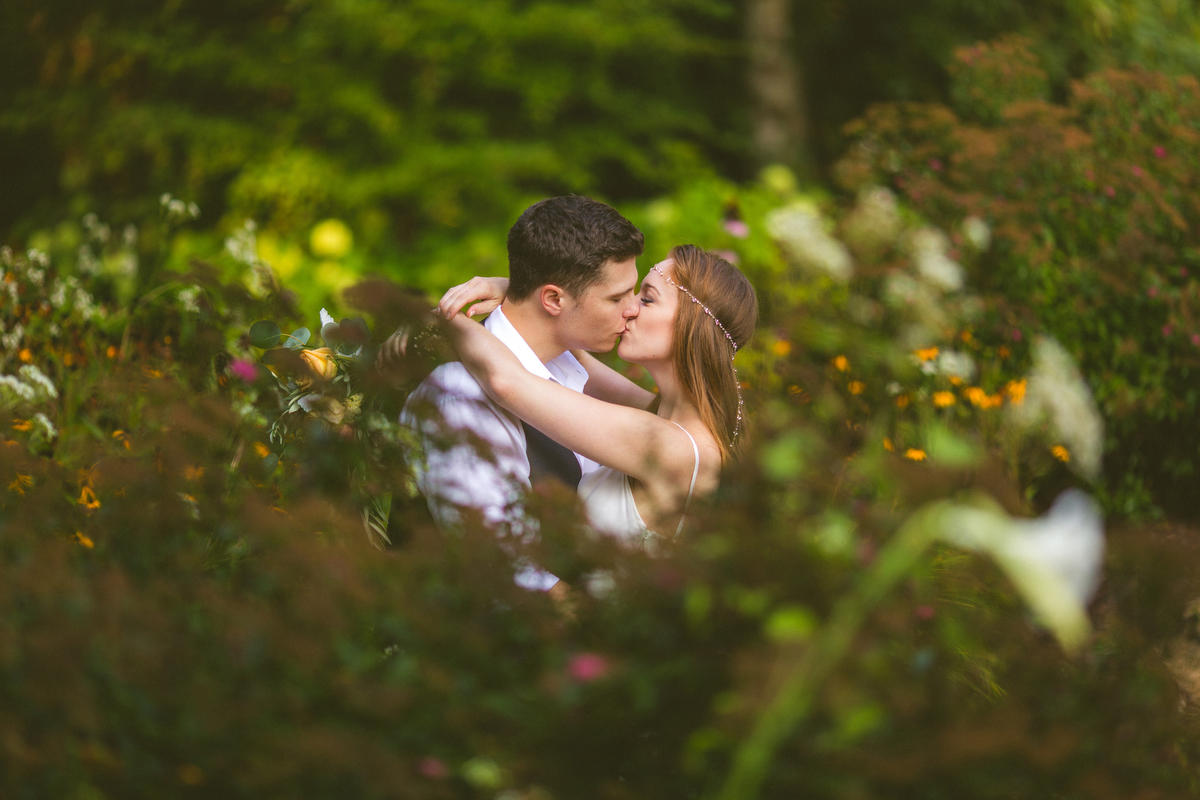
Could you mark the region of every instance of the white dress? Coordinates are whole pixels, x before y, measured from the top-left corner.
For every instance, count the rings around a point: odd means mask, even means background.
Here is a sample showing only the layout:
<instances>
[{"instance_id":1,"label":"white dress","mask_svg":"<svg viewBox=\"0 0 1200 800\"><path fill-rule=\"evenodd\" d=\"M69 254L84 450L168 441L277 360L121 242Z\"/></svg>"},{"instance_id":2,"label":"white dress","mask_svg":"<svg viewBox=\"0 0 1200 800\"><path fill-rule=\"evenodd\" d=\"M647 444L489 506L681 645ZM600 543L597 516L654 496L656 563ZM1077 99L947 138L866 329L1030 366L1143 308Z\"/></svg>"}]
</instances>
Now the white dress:
<instances>
[{"instance_id":1,"label":"white dress","mask_svg":"<svg viewBox=\"0 0 1200 800\"><path fill-rule=\"evenodd\" d=\"M578 491L590 524L597 532L616 537L632 546L653 550L662 536L648 529L637 509L627 475L606 467L601 467L583 476L578 486ZM695 487L699 466L699 452L694 438L679 423L674 423L687 435L692 444L695 458L695 464L687 498L683 511L685 515ZM684 524L684 519L682 515L674 536L678 536Z\"/></svg>"}]
</instances>

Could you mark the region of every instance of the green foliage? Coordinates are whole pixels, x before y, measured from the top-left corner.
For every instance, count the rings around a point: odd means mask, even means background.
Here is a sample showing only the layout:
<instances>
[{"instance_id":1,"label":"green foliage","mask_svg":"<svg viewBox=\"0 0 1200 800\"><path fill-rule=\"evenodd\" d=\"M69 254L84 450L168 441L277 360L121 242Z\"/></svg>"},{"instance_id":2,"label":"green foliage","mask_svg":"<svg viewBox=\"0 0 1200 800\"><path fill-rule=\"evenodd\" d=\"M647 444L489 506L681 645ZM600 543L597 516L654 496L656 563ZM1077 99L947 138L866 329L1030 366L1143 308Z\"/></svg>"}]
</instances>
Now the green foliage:
<instances>
[{"instance_id":1,"label":"green foliage","mask_svg":"<svg viewBox=\"0 0 1200 800\"><path fill-rule=\"evenodd\" d=\"M1033 324L1045 326L1078 357L1111 427L1106 454L1106 482L1110 508L1124 514L1152 514L1156 506L1178 514L1196 514L1192 484L1200 447L1192 421L1198 409L1193 372L1199 364L1200 330L1194 325L1200 289L1194 277L1198 212L1194 199L1197 176L1193 157L1200 85L1192 78L1136 71L1098 73L1075 85L1067 106L1023 98L1008 105L994 125L982 127L961 122L949 108L931 105L894 105L877 108L850 129L857 141L838 170L850 189L866 182L886 182L941 225L955 228L969 215L990 221L995 245L973 273L976 281L1003 309L1015 336ZM993 71L1009 57L1011 44L998 48L984 46L960 53L959 76L966 85L987 85L973 70ZM971 62L970 53L987 54Z\"/></svg>"}]
</instances>

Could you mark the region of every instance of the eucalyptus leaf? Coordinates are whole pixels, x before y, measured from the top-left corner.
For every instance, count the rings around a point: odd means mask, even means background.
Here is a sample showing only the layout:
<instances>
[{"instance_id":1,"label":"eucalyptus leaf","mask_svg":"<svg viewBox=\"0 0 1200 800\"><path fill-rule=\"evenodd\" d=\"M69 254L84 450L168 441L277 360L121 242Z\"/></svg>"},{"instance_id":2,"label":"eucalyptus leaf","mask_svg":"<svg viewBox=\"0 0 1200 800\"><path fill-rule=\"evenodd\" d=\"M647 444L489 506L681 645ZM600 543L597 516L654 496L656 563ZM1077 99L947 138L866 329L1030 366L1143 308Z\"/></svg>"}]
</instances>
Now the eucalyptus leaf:
<instances>
[{"instance_id":1,"label":"eucalyptus leaf","mask_svg":"<svg viewBox=\"0 0 1200 800\"><path fill-rule=\"evenodd\" d=\"M274 322L267 320L260 320L252 325L249 331L249 337L251 345L260 349L269 349L278 345L281 332L278 326Z\"/></svg>"}]
</instances>

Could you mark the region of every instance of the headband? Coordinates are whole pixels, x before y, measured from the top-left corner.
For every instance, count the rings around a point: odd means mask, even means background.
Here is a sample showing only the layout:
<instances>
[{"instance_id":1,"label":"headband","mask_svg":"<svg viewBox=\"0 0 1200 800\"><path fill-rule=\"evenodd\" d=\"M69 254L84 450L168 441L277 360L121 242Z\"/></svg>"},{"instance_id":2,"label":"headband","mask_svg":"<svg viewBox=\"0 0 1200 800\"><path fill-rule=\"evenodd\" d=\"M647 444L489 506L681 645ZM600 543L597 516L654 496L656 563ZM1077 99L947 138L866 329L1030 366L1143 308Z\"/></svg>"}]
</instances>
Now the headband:
<instances>
[{"instance_id":1,"label":"headband","mask_svg":"<svg viewBox=\"0 0 1200 800\"><path fill-rule=\"evenodd\" d=\"M731 361L735 358L739 348L736 342L725 327L712 311L694 295L691 291L674 281L661 270L657 264L651 268L667 283L685 294L692 302L700 307L703 312L709 316L732 346L734 354ZM743 417L743 401L740 390L740 382L738 378L736 366L732 366L738 400L736 420L732 441L736 441L740 428L740 423Z\"/></svg>"}]
</instances>

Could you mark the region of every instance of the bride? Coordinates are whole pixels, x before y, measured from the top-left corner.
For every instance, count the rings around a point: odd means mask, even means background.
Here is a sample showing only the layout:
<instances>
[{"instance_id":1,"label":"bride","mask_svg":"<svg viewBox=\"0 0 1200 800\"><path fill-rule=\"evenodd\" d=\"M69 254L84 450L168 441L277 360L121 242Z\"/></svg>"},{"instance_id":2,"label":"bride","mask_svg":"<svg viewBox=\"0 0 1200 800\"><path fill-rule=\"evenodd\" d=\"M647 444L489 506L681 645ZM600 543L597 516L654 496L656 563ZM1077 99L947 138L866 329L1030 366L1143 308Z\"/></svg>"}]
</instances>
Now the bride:
<instances>
[{"instance_id":1,"label":"bride","mask_svg":"<svg viewBox=\"0 0 1200 800\"><path fill-rule=\"evenodd\" d=\"M717 488L722 465L738 452L744 412L733 356L752 336L757 320L757 298L749 280L725 259L691 244L672 248L667 259L654 266L640 285L637 316L629 318L616 352L624 361L644 366L656 384L657 394L645 391L583 351L572 351L590 375L583 395L530 373L502 342L461 310L469 304L483 302L471 310L475 314L503 299L507 281L475 282L449 290L437 310L446 319L461 362L495 402L569 449L602 465L582 478L578 490L591 527L634 544L644 544L658 533L671 538L680 532L692 497L708 495Z\"/></svg>"}]
</instances>

